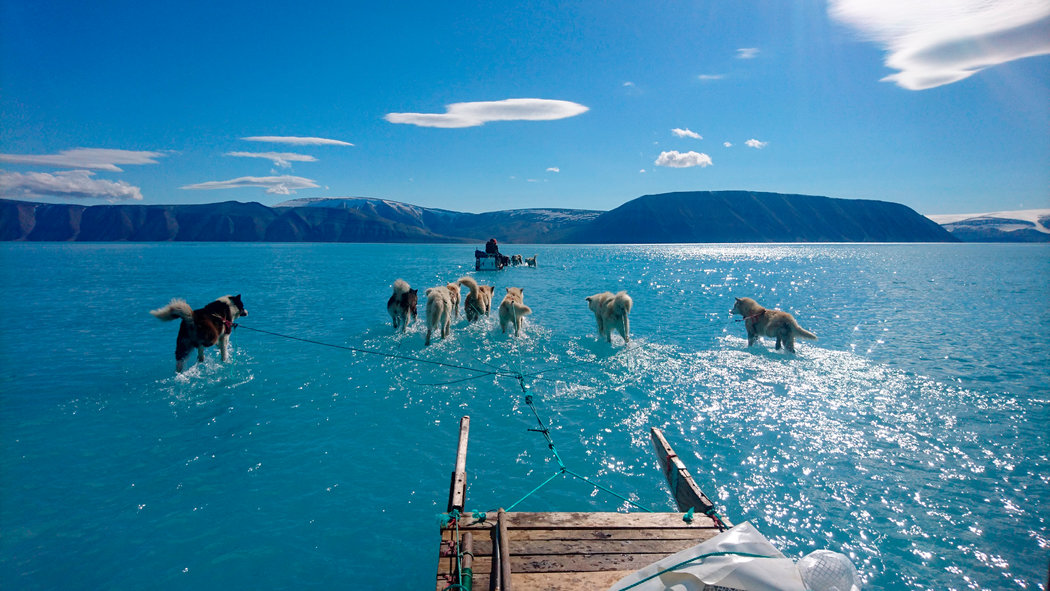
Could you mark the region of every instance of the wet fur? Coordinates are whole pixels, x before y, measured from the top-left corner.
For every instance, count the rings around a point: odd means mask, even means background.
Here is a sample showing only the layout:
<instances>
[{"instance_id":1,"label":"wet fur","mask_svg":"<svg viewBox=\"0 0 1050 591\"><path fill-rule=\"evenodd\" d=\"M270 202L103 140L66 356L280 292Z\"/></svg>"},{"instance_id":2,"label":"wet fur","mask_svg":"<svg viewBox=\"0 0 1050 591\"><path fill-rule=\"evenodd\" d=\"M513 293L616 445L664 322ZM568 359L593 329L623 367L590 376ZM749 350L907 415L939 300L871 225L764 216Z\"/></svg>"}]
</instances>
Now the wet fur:
<instances>
[{"instance_id":1,"label":"wet fur","mask_svg":"<svg viewBox=\"0 0 1050 591\"><path fill-rule=\"evenodd\" d=\"M595 315L599 335L611 343L611 336L614 329L619 332L626 343L630 341L629 314L634 302L624 290L617 293L604 292L587 297L588 307Z\"/></svg>"},{"instance_id":2,"label":"wet fur","mask_svg":"<svg viewBox=\"0 0 1050 591\"><path fill-rule=\"evenodd\" d=\"M761 336L776 338L776 343L775 347L778 351L782 346L791 353L795 353L794 341L796 337L812 340L818 339L816 335L800 327L794 317L789 313L778 310L766 309L750 298L737 298L731 312L744 316L749 348Z\"/></svg>"},{"instance_id":3,"label":"wet fur","mask_svg":"<svg viewBox=\"0 0 1050 591\"><path fill-rule=\"evenodd\" d=\"M441 340L445 338L450 334L452 309L451 297L447 286L431 287L426 290L426 317L427 331L425 345L429 345L433 331L440 331Z\"/></svg>"},{"instance_id":4,"label":"wet fur","mask_svg":"<svg viewBox=\"0 0 1050 591\"><path fill-rule=\"evenodd\" d=\"M521 321L524 316L530 314L532 310L523 304L523 288L511 287L507 287L505 295L499 307L499 319L502 332L506 333L508 325L513 325L515 337L520 335Z\"/></svg>"},{"instance_id":5,"label":"wet fur","mask_svg":"<svg viewBox=\"0 0 1050 591\"><path fill-rule=\"evenodd\" d=\"M521 255L520 254L516 254L511 256L511 264L514 266L518 266L524 263Z\"/></svg>"},{"instance_id":6,"label":"wet fur","mask_svg":"<svg viewBox=\"0 0 1050 591\"><path fill-rule=\"evenodd\" d=\"M239 294L234 296L224 296L195 311L182 299L172 299L167 306L149 312L160 320L169 321L178 318L182 320L177 337L175 352L176 362L176 372L182 372L191 352L196 349L198 362L204 362L204 349L219 343L222 361L226 363L229 359L228 344L232 325L239 317L248 316Z\"/></svg>"},{"instance_id":7,"label":"wet fur","mask_svg":"<svg viewBox=\"0 0 1050 591\"><path fill-rule=\"evenodd\" d=\"M409 284L401 279L397 279L392 286L393 292L387 303L387 309L392 321L395 330L406 331L409 324L417 318L418 290L410 288Z\"/></svg>"},{"instance_id":8,"label":"wet fur","mask_svg":"<svg viewBox=\"0 0 1050 591\"><path fill-rule=\"evenodd\" d=\"M527 266L532 267L537 267L537 255L533 255L532 257L524 259L525 262Z\"/></svg>"},{"instance_id":9,"label":"wet fur","mask_svg":"<svg viewBox=\"0 0 1050 591\"><path fill-rule=\"evenodd\" d=\"M460 284L456 282L448 283L446 287L449 291L450 295L450 300L452 307L452 319L458 319L459 306L461 297L460 288Z\"/></svg>"},{"instance_id":10,"label":"wet fur","mask_svg":"<svg viewBox=\"0 0 1050 591\"><path fill-rule=\"evenodd\" d=\"M486 285L479 285L472 277L466 276L459 279L457 283L468 288L469 292L464 299L464 308L467 320L470 322L474 322L479 319L482 315L489 316L494 291L494 287Z\"/></svg>"}]
</instances>

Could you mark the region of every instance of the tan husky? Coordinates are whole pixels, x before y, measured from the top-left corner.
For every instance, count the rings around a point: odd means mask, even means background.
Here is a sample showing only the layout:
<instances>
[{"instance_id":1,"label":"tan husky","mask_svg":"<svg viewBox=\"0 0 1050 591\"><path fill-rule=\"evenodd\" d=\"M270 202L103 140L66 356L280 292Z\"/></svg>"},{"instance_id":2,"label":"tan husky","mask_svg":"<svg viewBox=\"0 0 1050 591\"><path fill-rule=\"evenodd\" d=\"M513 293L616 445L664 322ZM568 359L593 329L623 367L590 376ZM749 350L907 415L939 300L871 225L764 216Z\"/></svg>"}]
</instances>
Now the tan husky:
<instances>
[{"instance_id":1,"label":"tan husky","mask_svg":"<svg viewBox=\"0 0 1050 591\"><path fill-rule=\"evenodd\" d=\"M451 297L446 286L440 286L426 289L426 321L427 329L425 345L429 345L433 331L439 331L441 339L445 339L450 334L452 308Z\"/></svg>"},{"instance_id":2,"label":"tan husky","mask_svg":"<svg viewBox=\"0 0 1050 591\"><path fill-rule=\"evenodd\" d=\"M797 322L791 314L783 311L766 309L750 298L737 298L731 313L743 315L747 334L749 348L761 336L776 338L776 350L780 349L782 345L788 352L795 353L794 342L796 336L804 339L817 340L816 335L800 327Z\"/></svg>"},{"instance_id":3,"label":"tan husky","mask_svg":"<svg viewBox=\"0 0 1050 591\"><path fill-rule=\"evenodd\" d=\"M595 314L599 335L611 343L611 337L614 329L620 333L626 343L630 342L630 333L629 314L634 302L624 290L617 293L604 292L587 297L588 307Z\"/></svg>"},{"instance_id":4,"label":"tan husky","mask_svg":"<svg viewBox=\"0 0 1050 591\"><path fill-rule=\"evenodd\" d=\"M523 304L523 288L511 287L507 287L507 292L499 307L499 319L502 332L506 333L508 325L513 325L515 337L520 334L521 322L522 317L532 312L531 309Z\"/></svg>"},{"instance_id":5,"label":"tan husky","mask_svg":"<svg viewBox=\"0 0 1050 591\"><path fill-rule=\"evenodd\" d=\"M450 299L452 307L452 319L458 319L458 313L461 296L460 291L460 284L456 282L446 284L450 294Z\"/></svg>"},{"instance_id":6,"label":"tan husky","mask_svg":"<svg viewBox=\"0 0 1050 591\"><path fill-rule=\"evenodd\" d=\"M484 285L479 285L472 277L466 276L461 278L456 282L466 287L470 290L464 299L464 306L466 317L469 322L473 322L479 319L481 315L488 316L490 312L494 289L494 286Z\"/></svg>"}]
</instances>

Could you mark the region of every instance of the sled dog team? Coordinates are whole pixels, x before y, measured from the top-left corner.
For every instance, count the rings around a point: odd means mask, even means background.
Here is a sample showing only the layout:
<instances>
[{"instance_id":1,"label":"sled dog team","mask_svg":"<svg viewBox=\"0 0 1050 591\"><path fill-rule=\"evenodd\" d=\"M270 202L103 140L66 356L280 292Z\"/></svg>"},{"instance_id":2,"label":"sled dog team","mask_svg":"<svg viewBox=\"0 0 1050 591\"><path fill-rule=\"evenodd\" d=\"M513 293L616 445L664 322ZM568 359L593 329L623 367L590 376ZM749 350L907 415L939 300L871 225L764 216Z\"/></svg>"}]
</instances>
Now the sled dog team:
<instances>
[{"instance_id":1,"label":"sled dog team","mask_svg":"<svg viewBox=\"0 0 1050 591\"><path fill-rule=\"evenodd\" d=\"M425 345L429 345L433 334L437 331L443 340L451 331L451 320L457 317L461 286L467 287L469 291L463 300L466 317L470 323L490 314L495 288L490 285L479 285L473 277L465 276L453 283L427 289L426 320L427 332ZM616 294L605 292L587 297L588 306L595 315L599 334L610 342L613 330L619 332L625 343L630 341L629 315L633 302L626 292L622 291ZM395 330L405 331L412 318L416 318L417 290L412 289L403 279L397 279L392 286L393 291L387 302L387 309ZM515 336L520 335L523 317L532 313L532 309L524 303L524 289L519 287L506 287L506 293L498 307L498 315L501 332L506 333L512 328Z\"/></svg>"},{"instance_id":2,"label":"sled dog team","mask_svg":"<svg viewBox=\"0 0 1050 591\"><path fill-rule=\"evenodd\" d=\"M223 363L229 360L228 345L230 335L237 319L248 315L239 294L220 298L195 311L183 299L173 299L167 306L151 311L152 315L164 321L181 319L175 350L176 372L182 372L191 353L196 349L198 362L204 361L204 349L218 343ZM494 292L494 286L478 284L474 278L468 276L442 286L426 289L426 345L430 344L432 334L438 332L442 340L450 334L452 319L458 318L461 286L466 286L469 291L463 301L467 321L474 322L490 314ZM763 336L776 339L775 349L784 348L793 354L795 338L815 340L817 336L801 327L791 314L778 310L766 309L750 298L737 298L731 312L743 316L749 347ZM620 334L626 344L630 341L629 315L634 301L624 290L617 293L603 292L585 298L590 311L594 313L599 335L610 343L613 331ZM395 329L404 332L417 315L418 291L400 278L392 286L392 293L387 302L387 309ZM505 333L512 327L515 335L520 335L523 317L532 313L532 309L524 304L524 288L508 287L497 311L501 332Z\"/></svg>"}]
</instances>

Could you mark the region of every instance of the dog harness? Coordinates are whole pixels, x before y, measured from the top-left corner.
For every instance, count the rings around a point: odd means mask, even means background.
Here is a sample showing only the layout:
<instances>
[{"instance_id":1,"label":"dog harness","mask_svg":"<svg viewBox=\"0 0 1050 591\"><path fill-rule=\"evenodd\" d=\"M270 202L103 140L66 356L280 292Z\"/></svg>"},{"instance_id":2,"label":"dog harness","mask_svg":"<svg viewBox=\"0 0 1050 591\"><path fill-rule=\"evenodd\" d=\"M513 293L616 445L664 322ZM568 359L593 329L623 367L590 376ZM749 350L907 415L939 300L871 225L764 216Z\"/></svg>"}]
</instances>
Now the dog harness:
<instances>
[{"instance_id":1,"label":"dog harness","mask_svg":"<svg viewBox=\"0 0 1050 591\"><path fill-rule=\"evenodd\" d=\"M763 310L755 314L748 316L744 318L745 325L749 320L753 326L755 319L763 316L767 310L763 308Z\"/></svg>"},{"instance_id":2,"label":"dog harness","mask_svg":"<svg viewBox=\"0 0 1050 591\"><path fill-rule=\"evenodd\" d=\"M232 333L232 329L238 325L231 320L223 316L220 316L216 314L212 314L213 317L221 321L225 328L226 333Z\"/></svg>"}]
</instances>

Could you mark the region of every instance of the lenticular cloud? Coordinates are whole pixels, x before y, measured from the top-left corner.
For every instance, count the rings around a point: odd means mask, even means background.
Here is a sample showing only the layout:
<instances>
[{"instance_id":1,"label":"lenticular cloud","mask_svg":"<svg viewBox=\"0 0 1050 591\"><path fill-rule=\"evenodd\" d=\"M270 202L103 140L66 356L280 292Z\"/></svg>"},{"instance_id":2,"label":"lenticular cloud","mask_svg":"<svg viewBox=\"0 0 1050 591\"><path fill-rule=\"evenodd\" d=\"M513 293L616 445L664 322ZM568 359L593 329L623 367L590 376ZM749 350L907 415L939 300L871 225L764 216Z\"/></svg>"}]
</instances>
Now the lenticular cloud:
<instances>
[{"instance_id":1,"label":"lenticular cloud","mask_svg":"<svg viewBox=\"0 0 1050 591\"><path fill-rule=\"evenodd\" d=\"M74 199L104 199L109 201L142 200L143 197L139 188L123 181L111 181L93 178L95 173L87 170L72 170L53 173L12 173L0 170L0 196L7 198L32 198L52 196Z\"/></svg>"},{"instance_id":2,"label":"lenticular cloud","mask_svg":"<svg viewBox=\"0 0 1050 591\"><path fill-rule=\"evenodd\" d=\"M310 188L319 188L316 182L311 179L296 176L282 175L280 176L254 177L241 177L224 181L211 181L180 187L186 190L210 190L229 189L247 187L260 187L266 189L266 193L284 195L294 194L296 190Z\"/></svg>"},{"instance_id":3,"label":"lenticular cloud","mask_svg":"<svg viewBox=\"0 0 1050 591\"><path fill-rule=\"evenodd\" d=\"M1045 0L928 0L921 2L910 0L831 0L829 10L830 16L857 30L870 40L883 44L889 51L884 63L899 72L883 78L909 90L924 90L962 80L986 68L1017 59L1050 53L1050 3Z\"/></svg>"},{"instance_id":4,"label":"lenticular cloud","mask_svg":"<svg viewBox=\"0 0 1050 591\"><path fill-rule=\"evenodd\" d=\"M497 101L467 102L447 105L445 113L389 113L384 118L391 123L410 124L424 127L457 128L479 126L488 122L521 120L534 121L563 119L581 114L587 111L588 107L570 101L526 98L524 99L508 99Z\"/></svg>"}]
</instances>

